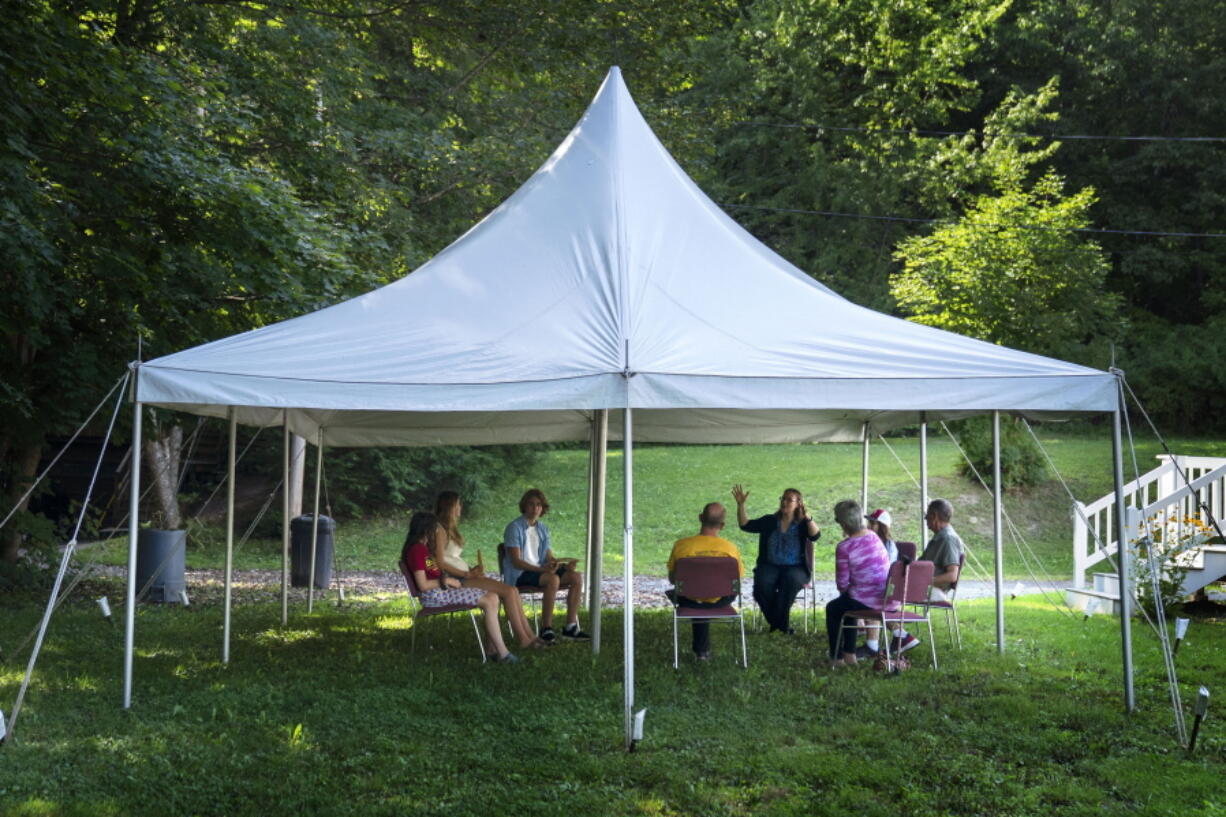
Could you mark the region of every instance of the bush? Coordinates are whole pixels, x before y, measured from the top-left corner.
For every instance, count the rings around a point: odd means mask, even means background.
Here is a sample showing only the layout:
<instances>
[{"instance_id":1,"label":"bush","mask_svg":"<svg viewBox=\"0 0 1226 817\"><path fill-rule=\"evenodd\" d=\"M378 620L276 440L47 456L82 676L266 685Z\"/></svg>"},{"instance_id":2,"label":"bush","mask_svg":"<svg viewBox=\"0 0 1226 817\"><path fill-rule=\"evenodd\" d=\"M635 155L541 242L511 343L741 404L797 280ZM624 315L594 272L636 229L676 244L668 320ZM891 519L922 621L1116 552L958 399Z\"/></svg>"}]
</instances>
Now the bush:
<instances>
[{"instance_id":1,"label":"bush","mask_svg":"<svg viewBox=\"0 0 1226 817\"><path fill-rule=\"evenodd\" d=\"M365 516L372 512L412 508L421 509L432 508L436 495L445 489L460 493L469 509L479 507L497 482L516 476L531 465L545 445L507 445L507 446L350 449L325 458L325 473L332 510L337 517L352 518Z\"/></svg>"},{"instance_id":2,"label":"bush","mask_svg":"<svg viewBox=\"0 0 1226 817\"><path fill-rule=\"evenodd\" d=\"M1021 421L1011 417L1001 416L1001 473L1005 490L1033 487L1048 477L1046 462L1040 449ZM971 465L991 488L992 484L993 464L992 423L991 417L978 417L950 425L971 464L964 459L958 466L959 474L975 481Z\"/></svg>"}]
</instances>

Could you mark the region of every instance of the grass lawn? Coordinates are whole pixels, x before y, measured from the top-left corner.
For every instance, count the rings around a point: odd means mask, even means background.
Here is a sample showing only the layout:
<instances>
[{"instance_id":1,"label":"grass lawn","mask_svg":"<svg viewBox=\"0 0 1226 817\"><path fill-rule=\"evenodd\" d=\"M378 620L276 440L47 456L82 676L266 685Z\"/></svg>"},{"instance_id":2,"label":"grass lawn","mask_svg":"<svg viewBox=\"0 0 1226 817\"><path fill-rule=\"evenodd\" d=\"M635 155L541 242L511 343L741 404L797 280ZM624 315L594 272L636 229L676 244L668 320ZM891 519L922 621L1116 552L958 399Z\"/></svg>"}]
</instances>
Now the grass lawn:
<instances>
[{"instance_id":1,"label":"grass lawn","mask_svg":"<svg viewBox=\"0 0 1226 817\"><path fill-rule=\"evenodd\" d=\"M964 604L964 652L951 650L938 624L941 669L933 674L924 648L915 651L915 667L898 678L879 675L866 667L831 671L819 660L825 638L750 634L750 669L733 664L731 627L714 627L715 661L671 669L671 631L666 613L637 614L637 702L648 709L645 739L635 754L622 751L621 612L608 611L602 655L573 643L531 654L519 666L480 665L470 627L465 620L426 623L415 658L409 652L411 619L405 599L359 599L342 611L323 604L310 617L299 611L282 630L278 604L256 603L235 608L232 664L219 663L221 616L217 605L143 606L139 613L134 709L120 710L122 631L106 624L89 597L116 584L80 593L57 613L15 739L0 749L0 815L492 815L1189 815L1226 814L1226 741L1212 709L1191 759L1176 744L1160 657L1145 626L1136 626L1138 712L1122 714L1117 622L1069 617L1030 597L1008 602L1008 652L995 654L991 602ZM1219 694L1226 676L1226 623L1196 621L1178 657L1185 701L1202 682ZM25 633L38 619L37 599L0 596L0 612L12 633ZM0 668L0 700L12 706L26 658L7 654Z\"/></svg>"},{"instance_id":2,"label":"grass lawn","mask_svg":"<svg viewBox=\"0 0 1226 817\"><path fill-rule=\"evenodd\" d=\"M817 549L816 569L820 576L831 577L837 533L830 510L839 499L860 497L861 446L857 444L740 446L642 446L635 449L635 573L661 576L673 540L697 532L696 516L707 501L725 501L731 513L730 485L741 482L750 490L749 511L753 516L773 512L783 489L796 486L804 493L807 505L825 531ZM518 515L517 502L524 489L535 486L545 491L553 508L547 517L559 554L583 557L586 524L587 451L563 448L546 453L531 472L501 488L494 500L480 507L467 507L462 526L474 561L479 548L491 566L505 524ZM1006 496L1005 508L1030 548L1021 554L1011 537L1006 536L1005 573L1010 580L1032 581L1031 570L1041 579L1070 577L1072 566L1072 510L1064 489L1055 479L1035 489ZM955 505L954 525L977 557L968 561L967 577L989 579L993 568L991 498L981 487L955 474L962 457L938 428L930 431L929 457L930 495L948 497ZM918 440L907 438L889 440L896 457L878 440L870 452L870 507L886 507L894 514L896 538L918 540L922 534L918 487ZM1039 431L1043 444L1078 499L1089 502L1112 489L1109 430L1048 424ZM340 569L393 571L410 511L363 520L341 520L336 533ZM610 450L604 575L621 575L623 470L621 450ZM279 540L255 540L243 544L236 554L236 569L280 567ZM225 562L221 536L213 529L205 542L189 545L188 568L219 568ZM1226 440L1172 440L1172 449L1183 454L1226 455ZM126 564L126 538L118 537L105 547L86 550L83 558L115 564ZM1151 469L1161 448L1155 441L1137 440L1137 460L1142 473ZM730 524L727 535L751 556L756 552L756 536L744 534ZM1042 569L1028 567L1031 550ZM248 520L239 520L240 535Z\"/></svg>"}]
</instances>

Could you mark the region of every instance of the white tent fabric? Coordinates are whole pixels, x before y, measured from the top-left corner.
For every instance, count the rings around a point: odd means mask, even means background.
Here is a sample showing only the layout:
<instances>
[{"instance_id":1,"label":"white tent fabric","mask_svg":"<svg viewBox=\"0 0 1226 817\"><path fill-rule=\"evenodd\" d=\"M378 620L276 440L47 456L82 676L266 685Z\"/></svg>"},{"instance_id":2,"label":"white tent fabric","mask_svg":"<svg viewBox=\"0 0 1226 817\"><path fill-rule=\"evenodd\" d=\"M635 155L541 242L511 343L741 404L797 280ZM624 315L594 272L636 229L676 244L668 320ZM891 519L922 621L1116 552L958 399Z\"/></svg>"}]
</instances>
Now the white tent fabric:
<instances>
[{"instance_id":1,"label":"white tent fabric","mask_svg":"<svg viewBox=\"0 0 1226 817\"><path fill-rule=\"evenodd\" d=\"M1114 410L1117 398L1116 379L1107 373L1013 350L893 318L852 304L789 264L741 228L700 191L655 138L614 67L583 117L545 164L515 194L440 254L406 278L336 306L141 364L136 400L200 414L223 415L234 405L240 424L280 425L286 414L295 433L336 446L586 440L594 409L633 407L638 441L769 442L860 439L867 420L874 431L914 422L921 410L934 420L997 409L1038 414Z\"/></svg>"}]
</instances>

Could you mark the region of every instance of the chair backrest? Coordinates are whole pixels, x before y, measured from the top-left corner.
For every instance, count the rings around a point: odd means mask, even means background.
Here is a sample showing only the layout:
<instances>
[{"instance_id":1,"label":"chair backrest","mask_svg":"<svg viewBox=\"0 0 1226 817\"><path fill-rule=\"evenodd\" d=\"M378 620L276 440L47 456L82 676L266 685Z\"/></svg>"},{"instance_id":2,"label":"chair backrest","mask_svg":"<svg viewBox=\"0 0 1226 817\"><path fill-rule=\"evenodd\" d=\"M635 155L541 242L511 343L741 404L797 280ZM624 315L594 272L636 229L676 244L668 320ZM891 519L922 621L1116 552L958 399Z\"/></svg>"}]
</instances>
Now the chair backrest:
<instances>
[{"instance_id":1,"label":"chair backrest","mask_svg":"<svg viewBox=\"0 0 1226 817\"><path fill-rule=\"evenodd\" d=\"M965 549L960 555L958 578L950 584L950 591L956 591L964 568L966 557Z\"/></svg>"},{"instance_id":2,"label":"chair backrest","mask_svg":"<svg viewBox=\"0 0 1226 817\"><path fill-rule=\"evenodd\" d=\"M935 565L930 561L918 560L907 566L907 574L904 593L903 603L908 604L926 602L935 572Z\"/></svg>"},{"instance_id":3,"label":"chair backrest","mask_svg":"<svg viewBox=\"0 0 1226 817\"><path fill-rule=\"evenodd\" d=\"M886 585L883 594L882 609L895 609L902 603L906 592L907 567L902 560L897 560L889 566Z\"/></svg>"},{"instance_id":4,"label":"chair backrest","mask_svg":"<svg viewBox=\"0 0 1226 817\"><path fill-rule=\"evenodd\" d=\"M718 598L739 593L739 572L737 560L730 557L714 556L680 558L674 564L674 583L677 595L692 599Z\"/></svg>"},{"instance_id":5,"label":"chair backrest","mask_svg":"<svg viewBox=\"0 0 1226 817\"><path fill-rule=\"evenodd\" d=\"M417 586L412 573L407 563L404 559L399 559L399 567L404 578L409 591L413 598L417 598L421 595Z\"/></svg>"},{"instance_id":6,"label":"chair backrest","mask_svg":"<svg viewBox=\"0 0 1226 817\"><path fill-rule=\"evenodd\" d=\"M895 544L898 550L899 557L905 561L912 562L916 560L917 552L917 547L916 543L907 541L896 541Z\"/></svg>"},{"instance_id":7,"label":"chair backrest","mask_svg":"<svg viewBox=\"0 0 1226 817\"><path fill-rule=\"evenodd\" d=\"M505 543L501 542L496 547L498 568L500 575L505 577L506 573L505 567L506 551Z\"/></svg>"},{"instance_id":8,"label":"chair backrest","mask_svg":"<svg viewBox=\"0 0 1226 817\"><path fill-rule=\"evenodd\" d=\"M805 552L806 562L810 576L812 577L814 565L814 540L805 538Z\"/></svg>"}]
</instances>

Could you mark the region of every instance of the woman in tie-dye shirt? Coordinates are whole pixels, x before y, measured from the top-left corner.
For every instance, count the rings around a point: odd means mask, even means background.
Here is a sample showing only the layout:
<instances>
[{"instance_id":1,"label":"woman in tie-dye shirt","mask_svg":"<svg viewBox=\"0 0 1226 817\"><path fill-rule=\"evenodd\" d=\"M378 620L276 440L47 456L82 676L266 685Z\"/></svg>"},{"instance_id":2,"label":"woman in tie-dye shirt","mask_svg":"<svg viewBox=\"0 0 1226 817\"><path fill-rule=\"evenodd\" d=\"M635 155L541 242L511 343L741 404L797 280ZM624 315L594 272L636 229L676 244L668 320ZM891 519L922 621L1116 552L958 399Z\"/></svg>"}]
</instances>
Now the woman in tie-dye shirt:
<instances>
[{"instance_id":1,"label":"woman in tie-dye shirt","mask_svg":"<svg viewBox=\"0 0 1226 817\"><path fill-rule=\"evenodd\" d=\"M841 594L826 605L826 617L830 656L836 666L856 664L857 660L854 652L856 632L855 627L842 630L841 650L839 645L841 624L845 613L868 608L881 602L886 584L889 565L884 547L879 537L865 526L865 518L860 504L853 500L843 500L834 507L835 518L842 528L846 538L836 546L836 586Z\"/></svg>"}]
</instances>

